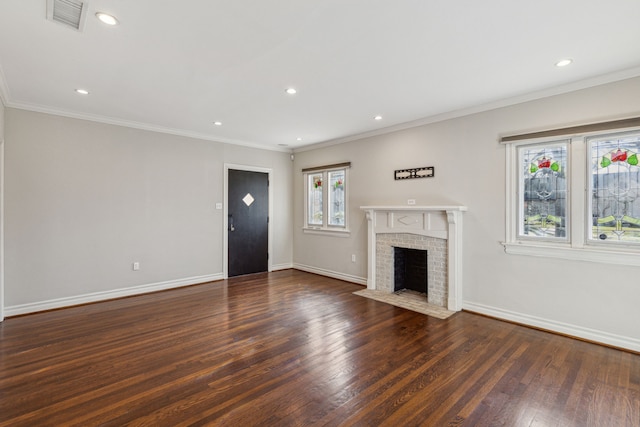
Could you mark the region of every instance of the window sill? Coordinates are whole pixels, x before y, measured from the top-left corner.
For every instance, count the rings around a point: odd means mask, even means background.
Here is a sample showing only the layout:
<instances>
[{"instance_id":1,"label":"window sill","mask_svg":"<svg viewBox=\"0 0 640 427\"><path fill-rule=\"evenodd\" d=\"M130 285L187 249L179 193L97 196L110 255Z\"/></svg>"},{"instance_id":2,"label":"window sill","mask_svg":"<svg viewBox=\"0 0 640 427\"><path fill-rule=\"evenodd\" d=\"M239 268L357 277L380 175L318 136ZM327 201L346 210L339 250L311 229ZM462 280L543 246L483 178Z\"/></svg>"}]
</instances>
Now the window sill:
<instances>
[{"instance_id":1,"label":"window sill","mask_svg":"<svg viewBox=\"0 0 640 427\"><path fill-rule=\"evenodd\" d=\"M303 233L308 234L318 235L322 235L336 237L350 237L350 231L345 229L336 230L323 228L308 228L303 228Z\"/></svg>"},{"instance_id":2,"label":"window sill","mask_svg":"<svg viewBox=\"0 0 640 427\"><path fill-rule=\"evenodd\" d=\"M584 261L611 264L636 266L640 266L640 251L636 250L625 250L621 248L609 248L605 249L590 247L572 247L568 245L553 245L540 243L518 242L501 242L507 254L523 255L532 256Z\"/></svg>"}]
</instances>

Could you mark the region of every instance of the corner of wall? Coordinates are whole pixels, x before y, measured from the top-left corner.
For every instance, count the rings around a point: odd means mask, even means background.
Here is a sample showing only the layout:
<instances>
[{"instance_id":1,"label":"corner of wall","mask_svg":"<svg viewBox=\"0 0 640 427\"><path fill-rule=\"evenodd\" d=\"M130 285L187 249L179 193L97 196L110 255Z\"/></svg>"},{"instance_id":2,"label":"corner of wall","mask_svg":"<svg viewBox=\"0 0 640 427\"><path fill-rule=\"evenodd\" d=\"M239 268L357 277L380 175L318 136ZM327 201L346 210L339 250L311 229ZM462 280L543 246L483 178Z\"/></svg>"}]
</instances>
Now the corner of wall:
<instances>
[{"instance_id":1,"label":"corner of wall","mask_svg":"<svg viewBox=\"0 0 640 427\"><path fill-rule=\"evenodd\" d=\"M4 143L5 123L4 118L5 114L4 99L0 90L0 322L4 321L4 238L4 147L5 147Z\"/></svg>"}]
</instances>

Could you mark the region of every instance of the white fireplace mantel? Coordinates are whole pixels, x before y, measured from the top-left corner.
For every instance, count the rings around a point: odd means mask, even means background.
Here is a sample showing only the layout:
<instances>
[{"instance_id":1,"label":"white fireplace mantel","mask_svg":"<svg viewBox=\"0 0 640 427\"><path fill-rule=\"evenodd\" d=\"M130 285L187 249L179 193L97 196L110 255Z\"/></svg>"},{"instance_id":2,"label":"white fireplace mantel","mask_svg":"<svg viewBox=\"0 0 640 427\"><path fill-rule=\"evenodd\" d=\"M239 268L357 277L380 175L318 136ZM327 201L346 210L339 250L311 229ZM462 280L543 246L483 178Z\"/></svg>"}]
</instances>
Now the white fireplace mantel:
<instances>
[{"instance_id":1,"label":"white fireplace mantel","mask_svg":"<svg viewBox=\"0 0 640 427\"><path fill-rule=\"evenodd\" d=\"M462 213L467 210L466 206L453 205L435 206L429 206L407 205L408 206L363 206L359 208L365 211L368 222L368 266L367 289L376 289L376 235L383 233L407 233L438 238L447 240L447 275L448 291L447 308L452 311L459 311L462 307Z\"/></svg>"}]
</instances>

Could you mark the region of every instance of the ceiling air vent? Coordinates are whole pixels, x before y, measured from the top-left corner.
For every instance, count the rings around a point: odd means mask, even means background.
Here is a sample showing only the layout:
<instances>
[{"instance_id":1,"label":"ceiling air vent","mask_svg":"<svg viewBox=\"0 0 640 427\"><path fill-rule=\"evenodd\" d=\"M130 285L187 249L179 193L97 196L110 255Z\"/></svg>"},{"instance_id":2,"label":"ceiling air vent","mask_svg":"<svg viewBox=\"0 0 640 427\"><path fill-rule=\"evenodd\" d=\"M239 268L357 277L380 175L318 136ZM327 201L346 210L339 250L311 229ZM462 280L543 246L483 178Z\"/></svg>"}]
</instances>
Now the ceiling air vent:
<instances>
[{"instance_id":1,"label":"ceiling air vent","mask_svg":"<svg viewBox=\"0 0 640 427\"><path fill-rule=\"evenodd\" d=\"M82 31L86 13L86 6L85 2L78 0L47 0L47 19L51 21L59 23L79 31Z\"/></svg>"}]
</instances>

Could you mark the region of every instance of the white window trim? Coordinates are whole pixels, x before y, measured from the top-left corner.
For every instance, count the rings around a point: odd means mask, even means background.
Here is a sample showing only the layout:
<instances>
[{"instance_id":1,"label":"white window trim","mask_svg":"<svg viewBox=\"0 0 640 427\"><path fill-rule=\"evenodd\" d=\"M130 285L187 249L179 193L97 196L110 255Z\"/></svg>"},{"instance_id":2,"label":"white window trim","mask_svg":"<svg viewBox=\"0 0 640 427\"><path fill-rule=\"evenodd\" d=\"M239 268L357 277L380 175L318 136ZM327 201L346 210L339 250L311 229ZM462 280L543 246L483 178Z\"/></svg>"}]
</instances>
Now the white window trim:
<instances>
[{"instance_id":1,"label":"white window trim","mask_svg":"<svg viewBox=\"0 0 640 427\"><path fill-rule=\"evenodd\" d=\"M320 235L339 237L350 237L349 222L349 188L350 184L349 177L349 166L341 166L339 167L313 170L314 171L303 172L304 192L304 210L303 233L307 234ZM327 220L326 225L308 225L308 218L309 201L308 176L322 172L324 181L327 182L328 173L332 171L337 171L340 170L345 170L345 176L344 194L345 200L345 223L344 227L332 225L329 225ZM323 189L323 223L328 217L328 192Z\"/></svg>"},{"instance_id":2,"label":"white window trim","mask_svg":"<svg viewBox=\"0 0 640 427\"><path fill-rule=\"evenodd\" d=\"M350 237L350 231L343 229L339 230L320 228L321 227L316 228L312 227L303 227L303 233L307 234L316 235L322 235L336 237Z\"/></svg>"},{"instance_id":3,"label":"white window trim","mask_svg":"<svg viewBox=\"0 0 640 427\"><path fill-rule=\"evenodd\" d=\"M616 133L628 131L639 131L638 127L585 133L578 136L569 135L530 139L504 143L506 147L506 224L505 241L501 242L507 254L554 258L621 265L640 266L640 248L634 245L616 244L609 243L605 246L587 238L590 226L586 219L590 201L587 195L589 191L587 162L588 150L587 138L606 133ZM568 241L551 241L532 238L523 238L518 235L519 220L518 203L519 168L518 147L525 145L548 143L570 139L568 146L568 165L567 188L570 203L567 203L567 231Z\"/></svg>"}]
</instances>

